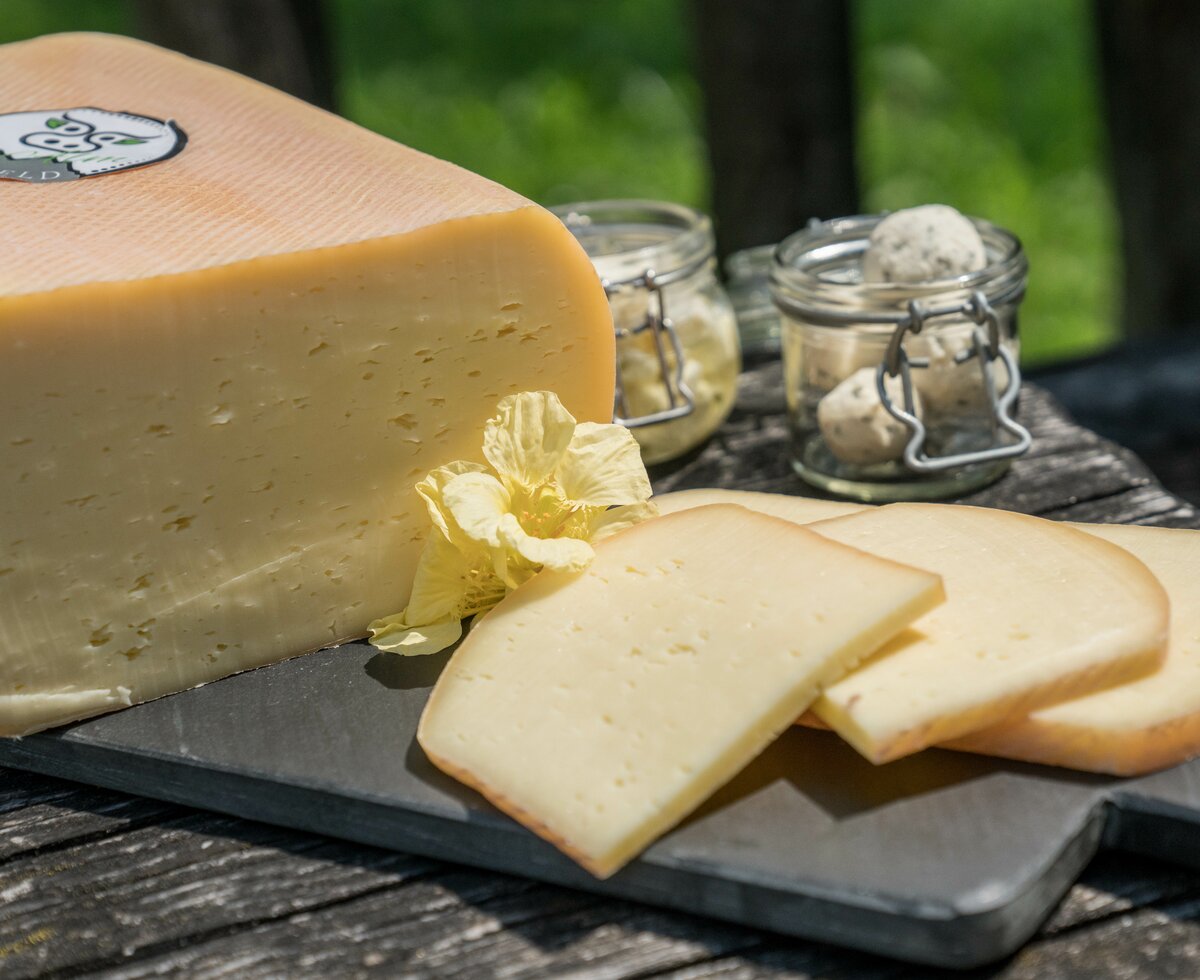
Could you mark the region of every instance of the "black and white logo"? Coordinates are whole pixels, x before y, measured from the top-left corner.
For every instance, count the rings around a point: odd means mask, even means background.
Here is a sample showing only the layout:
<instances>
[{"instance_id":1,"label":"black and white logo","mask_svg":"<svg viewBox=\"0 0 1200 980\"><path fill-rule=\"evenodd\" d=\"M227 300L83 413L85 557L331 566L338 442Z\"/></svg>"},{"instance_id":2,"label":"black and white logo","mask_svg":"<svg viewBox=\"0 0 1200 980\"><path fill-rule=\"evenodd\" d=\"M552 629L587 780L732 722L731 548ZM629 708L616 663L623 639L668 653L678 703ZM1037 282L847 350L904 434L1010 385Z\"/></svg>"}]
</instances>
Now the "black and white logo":
<instances>
[{"instance_id":1,"label":"black and white logo","mask_svg":"<svg viewBox=\"0 0 1200 980\"><path fill-rule=\"evenodd\" d=\"M0 179L42 183L54 183L119 172L160 162L178 154L186 144L187 136L174 121L89 107L0 114Z\"/></svg>"}]
</instances>

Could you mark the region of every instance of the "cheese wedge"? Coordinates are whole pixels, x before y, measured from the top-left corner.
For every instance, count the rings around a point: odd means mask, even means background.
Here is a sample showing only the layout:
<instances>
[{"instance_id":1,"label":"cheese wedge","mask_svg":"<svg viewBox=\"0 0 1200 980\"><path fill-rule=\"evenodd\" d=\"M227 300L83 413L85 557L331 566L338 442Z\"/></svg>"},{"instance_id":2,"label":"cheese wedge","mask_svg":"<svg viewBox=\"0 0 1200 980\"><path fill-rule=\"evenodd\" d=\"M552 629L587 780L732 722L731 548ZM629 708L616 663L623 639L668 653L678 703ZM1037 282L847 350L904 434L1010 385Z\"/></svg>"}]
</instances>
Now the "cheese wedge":
<instances>
[{"instance_id":1,"label":"cheese wedge","mask_svg":"<svg viewBox=\"0 0 1200 980\"><path fill-rule=\"evenodd\" d=\"M608 421L613 395L614 337L606 298L588 258L557 218L501 186L387 140L243 77L132 40L93 35L63 35L0 47L0 112L54 111L90 106L173 120L188 136L182 152L151 166L52 184L0 179L0 214L10 234L0 272L0 734L16 735L157 696L364 634L369 620L403 608L428 520L412 486L428 469L457 458L479 458L483 424L506 394L531 389L555 390L578 420Z\"/></svg>"},{"instance_id":2,"label":"cheese wedge","mask_svg":"<svg viewBox=\"0 0 1200 980\"><path fill-rule=\"evenodd\" d=\"M845 516L865 509L867 505L774 493L705 488L679 491L655 496L654 500L661 515L708 504L725 503L737 505L799 524Z\"/></svg>"},{"instance_id":3,"label":"cheese wedge","mask_svg":"<svg viewBox=\"0 0 1200 980\"><path fill-rule=\"evenodd\" d=\"M829 538L892 560L917 564L943 575L948 600L851 674L827 689L812 710L873 763L885 762L1077 696L1121 683L1152 671L1162 662L1167 638L1168 602L1164 589L1144 563L1114 544L1066 525L1003 511L950 505L894 504L809 526Z\"/></svg>"},{"instance_id":4,"label":"cheese wedge","mask_svg":"<svg viewBox=\"0 0 1200 980\"><path fill-rule=\"evenodd\" d=\"M1137 775L1183 762L1200 753L1200 576L1200 531L1128 526L1077 524L1077 528L1124 548L1147 565L1165 587L1170 600L1170 635L1166 660L1159 671L1135 681L1049 707L1024 718L976 733L950 744L950 748L1122 776Z\"/></svg>"},{"instance_id":5,"label":"cheese wedge","mask_svg":"<svg viewBox=\"0 0 1200 980\"><path fill-rule=\"evenodd\" d=\"M598 877L609 876L731 778L797 717L819 690L939 601L943 593L937 576L846 548L787 522L726 505L713 505L647 521L602 542L590 567L579 576L543 572L505 599L474 628L445 668L421 719L417 739L435 765L483 793L496 805L556 845Z\"/></svg>"}]
</instances>

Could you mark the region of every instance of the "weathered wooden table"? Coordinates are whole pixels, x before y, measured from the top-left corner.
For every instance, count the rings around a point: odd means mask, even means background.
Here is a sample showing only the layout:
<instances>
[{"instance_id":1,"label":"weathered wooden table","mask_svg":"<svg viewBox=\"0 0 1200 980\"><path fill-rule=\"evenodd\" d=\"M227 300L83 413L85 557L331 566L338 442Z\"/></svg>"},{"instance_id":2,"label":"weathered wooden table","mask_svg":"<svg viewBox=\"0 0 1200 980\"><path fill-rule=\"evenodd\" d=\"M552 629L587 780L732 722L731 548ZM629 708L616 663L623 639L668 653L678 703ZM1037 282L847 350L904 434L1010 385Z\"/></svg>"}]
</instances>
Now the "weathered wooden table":
<instances>
[{"instance_id":1,"label":"weathered wooden table","mask_svg":"<svg viewBox=\"0 0 1200 980\"><path fill-rule=\"evenodd\" d=\"M224 977L386 976L789 977L921 978L944 975L938 971L708 920L263 825L19 772L0 770L0 977L174 975ZM1124 855L1106 854L1096 860L1031 942L1009 962L958 976L1006 978L1200 977L1200 874ZM973 496L970 501L1061 519L1200 527L1200 513L1160 488L1136 457L1071 423L1044 394L1032 388L1023 395L1022 418L1036 433L1035 449L999 483ZM777 372L769 366L747 373L738 409L718 438L694 457L655 479L658 490L713 486L797 492L800 488L787 468Z\"/></svg>"}]
</instances>

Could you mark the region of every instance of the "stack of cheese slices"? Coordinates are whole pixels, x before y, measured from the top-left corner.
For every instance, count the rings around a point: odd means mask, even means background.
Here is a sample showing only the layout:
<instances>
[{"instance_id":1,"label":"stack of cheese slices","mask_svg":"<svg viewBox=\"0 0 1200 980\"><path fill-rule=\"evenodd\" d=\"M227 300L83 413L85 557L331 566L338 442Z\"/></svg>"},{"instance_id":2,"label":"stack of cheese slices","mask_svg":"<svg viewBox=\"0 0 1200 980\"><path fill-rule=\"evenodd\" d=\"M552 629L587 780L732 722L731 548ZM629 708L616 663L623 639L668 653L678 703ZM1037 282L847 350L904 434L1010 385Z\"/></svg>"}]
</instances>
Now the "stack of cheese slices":
<instances>
[{"instance_id":1,"label":"stack of cheese slices","mask_svg":"<svg viewBox=\"0 0 1200 980\"><path fill-rule=\"evenodd\" d=\"M603 877L612 873L747 764L770 741L794 721L832 729L872 762L885 763L933 745L1123 776L1182 762L1200 750L1200 586L1186 570L1200 558L1200 532L1124 526L1067 525L1009 512L955 505L897 504L877 508L761 493L698 489L657 498L661 516L601 543L593 566L580 577L543 574L507 598L475 629L451 659L428 704L417 738L432 760Z\"/></svg>"}]
</instances>

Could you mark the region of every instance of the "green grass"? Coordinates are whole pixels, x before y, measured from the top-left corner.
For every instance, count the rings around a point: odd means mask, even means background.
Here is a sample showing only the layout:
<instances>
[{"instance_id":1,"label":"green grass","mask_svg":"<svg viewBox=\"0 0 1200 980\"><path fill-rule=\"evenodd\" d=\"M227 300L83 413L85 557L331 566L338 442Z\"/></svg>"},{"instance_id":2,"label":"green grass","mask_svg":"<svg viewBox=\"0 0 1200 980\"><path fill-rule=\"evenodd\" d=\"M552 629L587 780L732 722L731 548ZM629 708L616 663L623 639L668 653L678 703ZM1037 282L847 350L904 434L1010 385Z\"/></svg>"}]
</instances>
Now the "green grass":
<instances>
[{"instance_id":1,"label":"green grass","mask_svg":"<svg viewBox=\"0 0 1200 980\"><path fill-rule=\"evenodd\" d=\"M129 5L123 0L0 0L3 5L0 15L0 43L25 39L48 33L83 30L116 33L134 33L134 25Z\"/></svg>"},{"instance_id":2,"label":"green grass","mask_svg":"<svg viewBox=\"0 0 1200 980\"><path fill-rule=\"evenodd\" d=\"M540 202L551 205L585 198L627 196L671 199L703 207L707 199L707 177L699 119L699 94L689 63L690 42L678 0L609 0L600 8L590 4L548 4L540 0L507 0L503 3L432 1L400 4L387 0L336 0L343 72L339 96L345 113L370 128L484 174ZM390 39L385 47L372 42L376 36Z\"/></svg>"},{"instance_id":3,"label":"green grass","mask_svg":"<svg viewBox=\"0 0 1200 980\"><path fill-rule=\"evenodd\" d=\"M1087 0L1032 4L1025 0L859 0L856 7L860 105L860 160L865 209L894 208L939 200L1006 225L1023 237L1033 269L1023 320L1025 359L1035 362L1096 349L1115 338L1116 240L1096 103ZM709 193L686 0L609 0L602 5L534 0L331 0L340 70L339 97L346 115L386 135L481 172L545 204L612 195L663 198L706 207ZM123 0L1 0L0 42L68 28L136 32L130 6Z\"/></svg>"}]
</instances>

